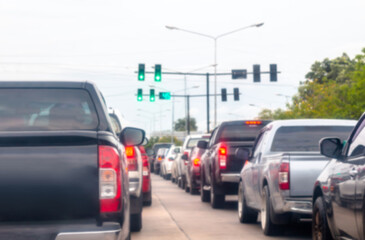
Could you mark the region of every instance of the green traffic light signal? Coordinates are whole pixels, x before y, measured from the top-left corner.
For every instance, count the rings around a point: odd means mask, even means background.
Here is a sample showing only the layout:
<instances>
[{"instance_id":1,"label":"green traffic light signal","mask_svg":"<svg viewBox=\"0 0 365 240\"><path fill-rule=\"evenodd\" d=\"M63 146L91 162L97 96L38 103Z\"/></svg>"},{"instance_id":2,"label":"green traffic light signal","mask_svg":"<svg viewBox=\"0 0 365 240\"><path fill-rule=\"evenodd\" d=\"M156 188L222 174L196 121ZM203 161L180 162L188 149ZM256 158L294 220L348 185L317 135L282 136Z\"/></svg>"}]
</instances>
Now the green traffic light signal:
<instances>
[{"instance_id":1,"label":"green traffic light signal","mask_svg":"<svg viewBox=\"0 0 365 240\"><path fill-rule=\"evenodd\" d=\"M154 102L155 100L155 90L154 89L150 89L150 102Z\"/></svg>"},{"instance_id":2,"label":"green traffic light signal","mask_svg":"<svg viewBox=\"0 0 365 240\"><path fill-rule=\"evenodd\" d=\"M144 81L145 79L145 64L139 64L138 67L138 80L140 81Z\"/></svg>"},{"instance_id":3,"label":"green traffic light signal","mask_svg":"<svg viewBox=\"0 0 365 240\"><path fill-rule=\"evenodd\" d=\"M142 101L143 99L143 90L142 89L138 89L137 94L137 101Z\"/></svg>"},{"instance_id":4,"label":"green traffic light signal","mask_svg":"<svg viewBox=\"0 0 365 240\"><path fill-rule=\"evenodd\" d=\"M160 64L155 64L155 81L157 82L161 82L162 77L161 66Z\"/></svg>"}]
</instances>

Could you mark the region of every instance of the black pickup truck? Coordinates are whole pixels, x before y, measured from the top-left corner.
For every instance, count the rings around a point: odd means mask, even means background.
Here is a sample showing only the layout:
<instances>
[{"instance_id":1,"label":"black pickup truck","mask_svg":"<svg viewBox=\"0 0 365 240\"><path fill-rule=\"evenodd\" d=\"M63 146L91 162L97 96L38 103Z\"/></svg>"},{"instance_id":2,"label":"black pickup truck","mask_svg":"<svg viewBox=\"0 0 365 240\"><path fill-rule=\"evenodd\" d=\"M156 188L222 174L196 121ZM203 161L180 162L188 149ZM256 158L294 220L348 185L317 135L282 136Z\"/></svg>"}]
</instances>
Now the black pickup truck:
<instances>
[{"instance_id":1,"label":"black pickup truck","mask_svg":"<svg viewBox=\"0 0 365 240\"><path fill-rule=\"evenodd\" d=\"M48 240L93 239L130 239L129 224L129 184L124 145L140 145L145 137L142 129L125 128L118 138L112 129L106 105L100 92L94 84L87 82L0 82L0 239L40 239Z\"/></svg>"},{"instance_id":2,"label":"black pickup truck","mask_svg":"<svg viewBox=\"0 0 365 240\"><path fill-rule=\"evenodd\" d=\"M201 189L201 199L204 203L210 201L213 208L220 208L224 207L225 199L225 195L230 194L237 194L239 180L240 178L240 172L244 164L243 159L236 159L235 154L236 149L240 147L252 148L256 138L262 128L271 121L251 120L244 120L240 121L230 121L224 122L213 130L210 140L206 147L207 151L202 155L201 164Z\"/></svg>"}]
</instances>

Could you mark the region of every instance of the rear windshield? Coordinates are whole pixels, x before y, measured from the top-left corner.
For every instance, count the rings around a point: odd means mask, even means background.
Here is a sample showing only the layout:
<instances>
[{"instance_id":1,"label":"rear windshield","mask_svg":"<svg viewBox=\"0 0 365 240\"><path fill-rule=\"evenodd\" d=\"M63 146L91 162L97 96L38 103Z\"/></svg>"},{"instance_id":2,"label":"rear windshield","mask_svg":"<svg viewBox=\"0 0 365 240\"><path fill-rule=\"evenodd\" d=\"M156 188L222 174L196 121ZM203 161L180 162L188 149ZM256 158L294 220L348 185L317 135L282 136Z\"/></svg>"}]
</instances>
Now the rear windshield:
<instances>
[{"instance_id":1,"label":"rear windshield","mask_svg":"<svg viewBox=\"0 0 365 240\"><path fill-rule=\"evenodd\" d=\"M98 125L98 120L94 105L87 91L80 89L0 89L0 131L35 131L70 130L95 130Z\"/></svg>"},{"instance_id":2,"label":"rear windshield","mask_svg":"<svg viewBox=\"0 0 365 240\"><path fill-rule=\"evenodd\" d=\"M197 143L202 140L203 141L204 141L208 142L209 140L210 139L198 138L193 138L189 140L187 144L187 148L190 149L197 146Z\"/></svg>"},{"instance_id":3,"label":"rear windshield","mask_svg":"<svg viewBox=\"0 0 365 240\"><path fill-rule=\"evenodd\" d=\"M157 144L159 145L155 145L154 148L154 152L157 153L158 152L160 148L168 148L173 144Z\"/></svg>"},{"instance_id":4,"label":"rear windshield","mask_svg":"<svg viewBox=\"0 0 365 240\"><path fill-rule=\"evenodd\" d=\"M219 142L226 141L254 141L259 133L260 130L265 126L264 124L258 125L247 125L243 123L239 125L231 125L223 126L223 127L220 134L219 141Z\"/></svg>"},{"instance_id":5,"label":"rear windshield","mask_svg":"<svg viewBox=\"0 0 365 240\"><path fill-rule=\"evenodd\" d=\"M337 137L343 140L347 140L353 128L349 126L296 126L294 127L280 127L277 131L274 138L273 143L271 147L271 151L277 152L306 151L312 151L319 152L319 142L321 138L328 137Z\"/></svg>"}]
</instances>

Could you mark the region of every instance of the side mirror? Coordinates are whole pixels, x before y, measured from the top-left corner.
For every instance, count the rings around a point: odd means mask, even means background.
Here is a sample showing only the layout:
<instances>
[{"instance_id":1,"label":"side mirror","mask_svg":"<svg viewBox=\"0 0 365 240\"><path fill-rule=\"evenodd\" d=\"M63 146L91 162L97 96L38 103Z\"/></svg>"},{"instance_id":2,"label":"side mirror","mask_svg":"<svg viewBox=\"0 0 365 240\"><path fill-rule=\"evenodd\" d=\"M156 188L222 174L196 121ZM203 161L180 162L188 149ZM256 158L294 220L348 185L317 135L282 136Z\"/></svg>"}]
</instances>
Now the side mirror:
<instances>
[{"instance_id":1,"label":"side mirror","mask_svg":"<svg viewBox=\"0 0 365 240\"><path fill-rule=\"evenodd\" d=\"M188 156L185 154L180 158L183 159L185 161L187 161L188 160Z\"/></svg>"},{"instance_id":2,"label":"side mirror","mask_svg":"<svg viewBox=\"0 0 365 240\"><path fill-rule=\"evenodd\" d=\"M235 156L237 159L248 160L250 156L250 150L247 148L237 148L235 152Z\"/></svg>"},{"instance_id":3,"label":"side mirror","mask_svg":"<svg viewBox=\"0 0 365 240\"><path fill-rule=\"evenodd\" d=\"M148 140L147 138L144 138L144 140L142 144L143 146L147 145L149 141Z\"/></svg>"},{"instance_id":4,"label":"side mirror","mask_svg":"<svg viewBox=\"0 0 365 240\"><path fill-rule=\"evenodd\" d=\"M200 140L199 142L198 140L197 147L203 149L207 149L208 145L208 142Z\"/></svg>"},{"instance_id":5,"label":"side mirror","mask_svg":"<svg viewBox=\"0 0 365 240\"><path fill-rule=\"evenodd\" d=\"M180 148L175 148L174 151L174 153L178 153L176 154L180 153Z\"/></svg>"},{"instance_id":6,"label":"side mirror","mask_svg":"<svg viewBox=\"0 0 365 240\"><path fill-rule=\"evenodd\" d=\"M137 146L142 144L145 138L145 133L142 129L127 127L123 129L120 135L120 142L125 146Z\"/></svg>"},{"instance_id":7,"label":"side mirror","mask_svg":"<svg viewBox=\"0 0 365 240\"><path fill-rule=\"evenodd\" d=\"M146 154L149 156L153 156L154 155L154 151L152 149L148 148L146 151Z\"/></svg>"},{"instance_id":8,"label":"side mirror","mask_svg":"<svg viewBox=\"0 0 365 240\"><path fill-rule=\"evenodd\" d=\"M320 140L320 150L321 154L325 156L330 158L341 159L343 145L340 139L338 138L324 138Z\"/></svg>"}]
</instances>

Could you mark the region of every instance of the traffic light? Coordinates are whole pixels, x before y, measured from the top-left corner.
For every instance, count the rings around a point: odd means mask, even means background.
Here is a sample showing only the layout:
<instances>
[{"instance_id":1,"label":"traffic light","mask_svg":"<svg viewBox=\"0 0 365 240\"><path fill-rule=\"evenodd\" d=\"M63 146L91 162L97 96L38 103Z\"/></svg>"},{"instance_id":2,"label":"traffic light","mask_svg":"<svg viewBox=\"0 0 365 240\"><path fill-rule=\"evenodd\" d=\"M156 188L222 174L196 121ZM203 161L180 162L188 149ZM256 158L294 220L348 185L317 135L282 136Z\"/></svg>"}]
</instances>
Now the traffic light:
<instances>
[{"instance_id":1,"label":"traffic light","mask_svg":"<svg viewBox=\"0 0 365 240\"><path fill-rule=\"evenodd\" d=\"M232 79L246 79L247 77L247 70L245 69L240 69L238 70L232 70Z\"/></svg>"},{"instance_id":2,"label":"traffic light","mask_svg":"<svg viewBox=\"0 0 365 240\"><path fill-rule=\"evenodd\" d=\"M222 88L221 91L221 98L222 102L226 102L227 100L227 89L226 88Z\"/></svg>"},{"instance_id":3,"label":"traffic light","mask_svg":"<svg viewBox=\"0 0 365 240\"><path fill-rule=\"evenodd\" d=\"M255 82L259 82L261 81L260 72L260 65L256 64L254 65L253 66L253 81Z\"/></svg>"},{"instance_id":4,"label":"traffic light","mask_svg":"<svg viewBox=\"0 0 365 240\"><path fill-rule=\"evenodd\" d=\"M145 64L139 64L138 67L138 80L140 81L144 81L145 79Z\"/></svg>"},{"instance_id":5,"label":"traffic light","mask_svg":"<svg viewBox=\"0 0 365 240\"><path fill-rule=\"evenodd\" d=\"M170 100L171 99L171 95L170 92L159 92L159 99L164 100Z\"/></svg>"},{"instance_id":6,"label":"traffic light","mask_svg":"<svg viewBox=\"0 0 365 240\"><path fill-rule=\"evenodd\" d=\"M137 92L137 101L142 101L143 99L143 90L142 89L138 89Z\"/></svg>"},{"instance_id":7,"label":"traffic light","mask_svg":"<svg viewBox=\"0 0 365 240\"><path fill-rule=\"evenodd\" d=\"M150 89L150 102L154 102L155 100L155 90L154 89Z\"/></svg>"},{"instance_id":8,"label":"traffic light","mask_svg":"<svg viewBox=\"0 0 365 240\"><path fill-rule=\"evenodd\" d=\"M233 89L234 93L234 101L239 101L239 88L235 88Z\"/></svg>"},{"instance_id":9,"label":"traffic light","mask_svg":"<svg viewBox=\"0 0 365 240\"><path fill-rule=\"evenodd\" d=\"M161 82L162 77L161 70L161 65L159 64L155 64L155 81L157 82Z\"/></svg>"},{"instance_id":10,"label":"traffic light","mask_svg":"<svg viewBox=\"0 0 365 240\"><path fill-rule=\"evenodd\" d=\"M270 64L270 81L273 82L277 82L277 65L275 64Z\"/></svg>"}]
</instances>

